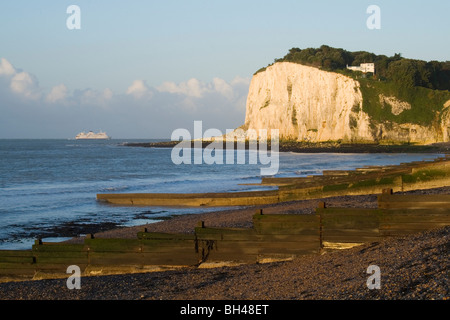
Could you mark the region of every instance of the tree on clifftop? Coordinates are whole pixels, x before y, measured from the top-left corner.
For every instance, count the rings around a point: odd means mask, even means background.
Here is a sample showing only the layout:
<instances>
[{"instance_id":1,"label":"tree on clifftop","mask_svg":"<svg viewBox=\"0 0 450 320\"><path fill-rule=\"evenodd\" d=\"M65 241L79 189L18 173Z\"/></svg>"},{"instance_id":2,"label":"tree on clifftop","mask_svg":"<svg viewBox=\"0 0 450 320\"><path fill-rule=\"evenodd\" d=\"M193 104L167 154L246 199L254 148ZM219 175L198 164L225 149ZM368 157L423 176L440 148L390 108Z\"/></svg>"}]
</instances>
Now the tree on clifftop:
<instances>
[{"instance_id":1,"label":"tree on clifftop","mask_svg":"<svg viewBox=\"0 0 450 320\"><path fill-rule=\"evenodd\" d=\"M310 48L302 49L295 47L290 49L289 51L283 58L277 59L273 62L292 62L320 68L331 71L346 70L346 67L352 65L359 65L362 63L375 63L377 78L383 80L392 81L403 87L409 87L419 86L432 89L445 90L450 90L450 61L442 62L434 61L428 62L420 60L408 59L403 58L399 52L391 57L376 54L364 51L349 52L343 49L330 47L324 44L320 48ZM257 72L265 70L264 67Z\"/></svg>"}]
</instances>

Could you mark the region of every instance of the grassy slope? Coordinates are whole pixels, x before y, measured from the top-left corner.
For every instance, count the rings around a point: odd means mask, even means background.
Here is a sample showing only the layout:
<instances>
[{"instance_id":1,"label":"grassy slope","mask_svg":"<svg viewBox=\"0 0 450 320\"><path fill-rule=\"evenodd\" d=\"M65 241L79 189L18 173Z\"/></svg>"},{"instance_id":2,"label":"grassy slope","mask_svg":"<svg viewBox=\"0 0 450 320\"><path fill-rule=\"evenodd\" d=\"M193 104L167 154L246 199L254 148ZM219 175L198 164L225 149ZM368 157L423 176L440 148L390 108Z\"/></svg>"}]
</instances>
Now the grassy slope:
<instances>
[{"instance_id":1,"label":"grassy slope","mask_svg":"<svg viewBox=\"0 0 450 320\"><path fill-rule=\"evenodd\" d=\"M421 87L411 87L413 88L402 87L392 82L375 81L370 79L357 79L360 83L363 97L363 111L369 114L372 120L379 122L383 122L388 121L396 123L411 123L426 126L430 126L439 121L443 108L444 103L450 99L450 92L446 91L434 90ZM405 110L398 115L392 114L390 106L383 104L379 98L380 94L391 97L395 97L400 100L407 102L411 105L411 109Z\"/></svg>"}]
</instances>

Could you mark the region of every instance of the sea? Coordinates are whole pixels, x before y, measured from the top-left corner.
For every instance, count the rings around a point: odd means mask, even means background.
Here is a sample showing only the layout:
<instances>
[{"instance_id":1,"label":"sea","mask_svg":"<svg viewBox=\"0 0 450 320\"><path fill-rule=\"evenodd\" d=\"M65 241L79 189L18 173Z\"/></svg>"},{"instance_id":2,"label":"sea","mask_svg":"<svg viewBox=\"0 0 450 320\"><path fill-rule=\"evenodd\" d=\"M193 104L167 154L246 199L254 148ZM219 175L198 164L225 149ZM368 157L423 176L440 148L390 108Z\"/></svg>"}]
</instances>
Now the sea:
<instances>
[{"instance_id":1,"label":"sea","mask_svg":"<svg viewBox=\"0 0 450 320\"><path fill-rule=\"evenodd\" d=\"M196 214L209 211L224 210L228 208L130 207L115 206L98 202L95 197L99 193L178 193L233 192L271 189L276 187L259 186L261 179L261 168L267 166L260 163L252 164L248 160L243 164L211 164L174 164L171 156L172 148L150 148L125 146L129 142L154 142L160 140L122 140L116 139L102 140L2 139L0 143L0 250L30 249L36 238L51 242L63 241L73 237L108 229L140 225L161 221L180 214ZM279 168L276 177L298 177L321 174L323 170L349 170L368 165L391 165L438 157L438 154L385 154L301 153L279 152ZM250 151L245 150L246 159L250 159ZM227 150L231 152L237 157L237 150Z\"/></svg>"}]
</instances>

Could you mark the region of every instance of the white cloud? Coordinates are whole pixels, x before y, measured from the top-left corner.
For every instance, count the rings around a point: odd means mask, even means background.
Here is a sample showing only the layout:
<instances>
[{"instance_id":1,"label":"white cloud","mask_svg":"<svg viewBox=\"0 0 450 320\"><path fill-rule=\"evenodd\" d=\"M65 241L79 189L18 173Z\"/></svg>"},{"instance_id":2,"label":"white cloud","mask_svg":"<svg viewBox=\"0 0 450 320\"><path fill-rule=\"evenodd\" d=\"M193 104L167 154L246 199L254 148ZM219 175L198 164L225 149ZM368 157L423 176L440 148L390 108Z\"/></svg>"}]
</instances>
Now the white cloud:
<instances>
[{"instance_id":1,"label":"white cloud","mask_svg":"<svg viewBox=\"0 0 450 320\"><path fill-rule=\"evenodd\" d=\"M37 100L41 97L41 93L39 87L37 79L32 75L27 72L22 71L18 72L11 63L5 58L0 58L0 75L2 78L3 82L8 84L11 92L19 96L24 98L33 100Z\"/></svg>"},{"instance_id":2,"label":"white cloud","mask_svg":"<svg viewBox=\"0 0 450 320\"><path fill-rule=\"evenodd\" d=\"M10 85L11 90L16 93L21 94L26 97L35 100L39 99L41 95L38 88L37 80L27 72L21 72L17 73L12 77Z\"/></svg>"},{"instance_id":3,"label":"white cloud","mask_svg":"<svg viewBox=\"0 0 450 320\"><path fill-rule=\"evenodd\" d=\"M114 94L111 90L107 88L102 91L94 90L95 89L76 90L73 97L74 103L83 106L96 107L107 108L109 104L113 98Z\"/></svg>"},{"instance_id":4,"label":"white cloud","mask_svg":"<svg viewBox=\"0 0 450 320\"><path fill-rule=\"evenodd\" d=\"M60 84L60 85L53 87L50 93L47 95L46 100L52 103L59 101L65 100L67 96L67 88L64 84Z\"/></svg>"},{"instance_id":5,"label":"white cloud","mask_svg":"<svg viewBox=\"0 0 450 320\"><path fill-rule=\"evenodd\" d=\"M141 80L135 80L130 87L129 86L126 93L133 96L138 99L142 98L146 96L148 97L151 96L151 93L148 86L146 85L145 81Z\"/></svg>"},{"instance_id":6,"label":"white cloud","mask_svg":"<svg viewBox=\"0 0 450 320\"><path fill-rule=\"evenodd\" d=\"M16 71L14 67L4 58L1 58L0 63L0 75L12 75L16 73Z\"/></svg>"},{"instance_id":7,"label":"white cloud","mask_svg":"<svg viewBox=\"0 0 450 320\"><path fill-rule=\"evenodd\" d=\"M89 89L76 89L70 92L64 83L53 86L47 91L39 86L37 78L26 72L17 69L3 57L0 61L0 107L2 114L9 115L8 120L0 130L0 137L5 136L11 137L23 135L25 131L20 128L27 128L29 136L72 136L74 132L85 127L87 123L94 127L100 127L115 137L131 136L136 137L168 137L174 128L183 127L189 128L195 120L204 120L205 126L218 128L222 130L235 128L243 123L245 118L245 104L250 80L238 77L229 82L216 77L207 83L194 78L179 83L165 82L157 87L149 87L144 80L136 80L125 90L125 94L118 94L107 88L103 90ZM55 103L62 107L54 109ZM61 127L60 123L68 123ZM47 125L43 126L44 121Z\"/></svg>"},{"instance_id":8,"label":"white cloud","mask_svg":"<svg viewBox=\"0 0 450 320\"><path fill-rule=\"evenodd\" d=\"M206 83L202 82L197 79L193 78L186 82L182 82L178 84L171 82L165 82L161 85L155 88L160 92L163 92L175 94L181 94L190 97L199 98L203 98L207 94L213 94L217 93L231 100L235 97L236 93L235 87L240 86L246 86L247 90L249 85L250 80L242 77L237 77L230 83L222 79L215 77L211 83Z\"/></svg>"},{"instance_id":9,"label":"white cloud","mask_svg":"<svg viewBox=\"0 0 450 320\"><path fill-rule=\"evenodd\" d=\"M109 88L105 88L107 89L103 90L103 97L105 100L109 100L112 99L113 95L112 89L111 91Z\"/></svg>"},{"instance_id":10,"label":"white cloud","mask_svg":"<svg viewBox=\"0 0 450 320\"><path fill-rule=\"evenodd\" d=\"M186 95L194 97L200 98L202 97L204 93L208 91L207 87L198 80L194 78L193 78L184 83L181 84L182 90L186 91Z\"/></svg>"},{"instance_id":11,"label":"white cloud","mask_svg":"<svg viewBox=\"0 0 450 320\"><path fill-rule=\"evenodd\" d=\"M214 90L218 92L224 96L229 99L232 99L233 97L233 87L224 80L219 78L214 78L213 80Z\"/></svg>"},{"instance_id":12,"label":"white cloud","mask_svg":"<svg viewBox=\"0 0 450 320\"><path fill-rule=\"evenodd\" d=\"M178 85L173 82L164 82L164 83L156 88L159 92L178 93L185 93L180 91L182 90L178 87Z\"/></svg>"},{"instance_id":13,"label":"white cloud","mask_svg":"<svg viewBox=\"0 0 450 320\"><path fill-rule=\"evenodd\" d=\"M236 76L231 82L230 84L233 86L241 85L244 86L248 87L250 85L251 79L249 78L245 78L238 76Z\"/></svg>"},{"instance_id":14,"label":"white cloud","mask_svg":"<svg viewBox=\"0 0 450 320\"><path fill-rule=\"evenodd\" d=\"M192 78L186 82L183 82L177 85L173 82L165 82L161 85L156 88L159 92L166 92L176 94L182 94L191 97L201 98L205 92L209 90L207 86L196 79Z\"/></svg>"}]
</instances>

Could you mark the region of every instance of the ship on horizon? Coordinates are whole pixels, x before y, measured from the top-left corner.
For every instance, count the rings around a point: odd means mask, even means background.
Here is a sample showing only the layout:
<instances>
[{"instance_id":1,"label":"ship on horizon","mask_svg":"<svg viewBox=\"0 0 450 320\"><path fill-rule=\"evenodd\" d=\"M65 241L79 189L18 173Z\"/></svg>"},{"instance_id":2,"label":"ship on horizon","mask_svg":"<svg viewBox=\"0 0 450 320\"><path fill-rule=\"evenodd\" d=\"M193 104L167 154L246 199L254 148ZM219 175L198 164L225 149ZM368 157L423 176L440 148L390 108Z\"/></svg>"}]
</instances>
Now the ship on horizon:
<instances>
[{"instance_id":1,"label":"ship on horizon","mask_svg":"<svg viewBox=\"0 0 450 320\"><path fill-rule=\"evenodd\" d=\"M92 132L94 131L89 131L88 133L82 132L76 135L75 139L79 140L82 139L103 139L101 140L112 139L106 133L101 131L97 133Z\"/></svg>"}]
</instances>

